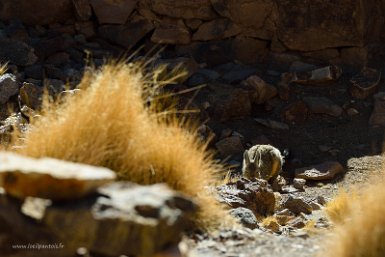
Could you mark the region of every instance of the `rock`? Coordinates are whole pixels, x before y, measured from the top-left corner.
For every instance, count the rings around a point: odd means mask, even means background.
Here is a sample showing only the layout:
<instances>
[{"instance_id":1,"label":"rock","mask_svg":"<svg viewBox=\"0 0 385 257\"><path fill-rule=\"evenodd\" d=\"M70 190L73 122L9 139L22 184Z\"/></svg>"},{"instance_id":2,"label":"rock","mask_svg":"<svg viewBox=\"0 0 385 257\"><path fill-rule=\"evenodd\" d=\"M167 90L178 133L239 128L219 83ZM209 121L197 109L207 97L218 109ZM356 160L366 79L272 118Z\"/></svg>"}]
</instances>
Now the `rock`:
<instances>
[{"instance_id":1,"label":"rock","mask_svg":"<svg viewBox=\"0 0 385 257\"><path fill-rule=\"evenodd\" d=\"M340 116L343 113L343 109L339 106L335 104L329 99L325 97L304 97L303 100L309 108L312 113L319 114L325 114L336 117Z\"/></svg>"},{"instance_id":2,"label":"rock","mask_svg":"<svg viewBox=\"0 0 385 257\"><path fill-rule=\"evenodd\" d=\"M254 104L262 104L266 102L277 95L277 89L273 86L267 83L259 77L257 75L253 75L242 82L242 85L251 92L251 102Z\"/></svg>"},{"instance_id":3,"label":"rock","mask_svg":"<svg viewBox=\"0 0 385 257\"><path fill-rule=\"evenodd\" d=\"M242 178L236 182L231 182L225 185L219 186L217 188L219 201L227 204L232 208L244 207L250 209L257 217L262 216L267 216L273 214L275 209L275 197L274 193L268 185L267 181L259 179L252 181L246 179Z\"/></svg>"},{"instance_id":4,"label":"rock","mask_svg":"<svg viewBox=\"0 0 385 257\"><path fill-rule=\"evenodd\" d=\"M369 120L370 125L375 126L385 126L385 92L380 92L374 95L374 108Z\"/></svg>"},{"instance_id":5,"label":"rock","mask_svg":"<svg viewBox=\"0 0 385 257\"><path fill-rule=\"evenodd\" d=\"M302 217L295 217L295 218L289 221L288 221L287 225L294 228L299 228L297 229L305 227L306 224L305 223Z\"/></svg>"},{"instance_id":6,"label":"rock","mask_svg":"<svg viewBox=\"0 0 385 257\"><path fill-rule=\"evenodd\" d=\"M295 171L295 177L297 178L301 178L307 180L313 180L317 181L322 180L328 180L332 179L337 175L343 173L344 173L344 169L342 165L341 164L337 162L329 161L330 162L326 162L308 167L297 169Z\"/></svg>"},{"instance_id":7,"label":"rock","mask_svg":"<svg viewBox=\"0 0 385 257\"><path fill-rule=\"evenodd\" d=\"M155 28L149 21L145 20L140 20L138 21L132 22L125 25L105 25L99 27L98 32L102 38L126 48L128 50L132 48L144 37Z\"/></svg>"},{"instance_id":8,"label":"rock","mask_svg":"<svg viewBox=\"0 0 385 257\"><path fill-rule=\"evenodd\" d=\"M277 2L278 14L279 19L277 22L277 32L279 40L287 47L291 50L306 51L313 51L323 49L340 47L345 46L359 46L364 44L364 36L366 32L365 28L358 25L365 21L368 14L366 12L367 4L352 0L344 0L333 3L334 4L320 0L309 2L301 0L294 3L290 1L283 1ZM310 13L312 14L308 19L304 18Z\"/></svg>"},{"instance_id":9,"label":"rock","mask_svg":"<svg viewBox=\"0 0 385 257\"><path fill-rule=\"evenodd\" d=\"M101 0L89 0L91 5L100 24L121 24L121 25L125 24L129 16L135 8L138 0L123 0L119 1Z\"/></svg>"},{"instance_id":10,"label":"rock","mask_svg":"<svg viewBox=\"0 0 385 257\"><path fill-rule=\"evenodd\" d=\"M7 103L10 98L11 97L15 95L19 92L19 86L17 82L16 76L10 73L7 73L0 76L0 104L4 104Z\"/></svg>"},{"instance_id":11,"label":"rock","mask_svg":"<svg viewBox=\"0 0 385 257\"><path fill-rule=\"evenodd\" d=\"M335 81L339 79L342 74L342 70L339 66L332 65L305 72L297 72L291 73L291 81L289 82L293 82L301 84L320 84Z\"/></svg>"},{"instance_id":12,"label":"rock","mask_svg":"<svg viewBox=\"0 0 385 257\"><path fill-rule=\"evenodd\" d=\"M241 34L237 36L234 40L232 45L232 49L234 53L234 58L242 63L247 64L253 64L260 63L266 61L266 57L268 53L268 42L264 40L254 39L256 38L247 37Z\"/></svg>"},{"instance_id":13,"label":"rock","mask_svg":"<svg viewBox=\"0 0 385 257\"><path fill-rule=\"evenodd\" d=\"M212 82L216 80L220 77L220 74L217 72L212 70L206 69L199 69L196 73L191 76L188 81L188 85L192 86L201 85L207 83Z\"/></svg>"},{"instance_id":14,"label":"rock","mask_svg":"<svg viewBox=\"0 0 385 257\"><path fill-rule=\"evenodd\" d=\"M0 132L0 142L4 145L6 145L11 142L12 136L12 132L16 129L21 132L25 132L27 128L27 120L20 114L22 113L16 113L9 116L3 121L1 121Z\"/></svg>"},{"instance_id":15,"label":"rock","mask_svg":"<svg viewBox=\"0 0 385 257\"><path fill-rule=\"evenodd\" d=\"M217 118L221 121L225 121L237 118L246 117L250 115L251 111L251 105L248 93L246 90L241 89L226 85L212 85L213 93L208 95L208 101L212 106L209 110L215 118Z\"/></svg>"},{"instance_id":16,"label":"rock","mask_svg":"<svg viewBox=\"0 0 385 257\"><path fill-rule=\"evenodd\" d=\"M211 0L212 4L214 8L221 16L226 17L243 27L249 28L249 34L257 38L267 39L271 39L273 35L274 25L275 8L275 4L269 1L265 1L233 0Z\"/></svg>"},{"instance_id":17,"label":"rock","mask_svg":"<svg viewBox=\"0 0 385 257\"><path fill-rule=\"evenodd\" d=\"M178 244L182 232L191 227L191 218L197 210L197 206L191 199L171 190L164 185L140 186L129 183L114 183L99 189L101 196L93 195L86 199L75 201L47 204L46 200L38 199L26 200L23 206L29 216L34 215L40 222L34 222L20 213L20 207L21 203L4 195L0 195L0 201L3 207L0 211L0 217L4 225L12 227L11 241L26 242L36 241L41 242L59 242L63 246L54 253L57 257L73 256L75 252L92 252L92 255L105 256L153 256L167 246ZM52 256L52 251L40 251L39 256L45 257ZM0 246L0 251L4 252L4 247ZM81 231L81 233L74 233L74 231ZM78 250L83 247L83 251Z\"/></svg>"},{"instance_id":18,"label":"rock","mask_svg":"<svg viewBox=\"0 0 385 257\"><path fill-rule=\"evenodd\" d=\"M92 15L92 10L90 5L89 0L72 0L72 1L78 20L83 21L88 21Z\"/></svg>"},{"instance_id":19,"label":"rock","mask_svg":"<svg viewBox=\"0 0 385 257\"><path fill-rule=\"evenodd\" d=\"M271 181L271 185L274 192L281 192L283 187L286 185L286 181L282 176L278 175L276 178Z\"/></svg>"},{"instance_id":20,"label":"rock","mask_svg":"<svg viewBox=\"0 0 385 257\"><path fill-rule=\"evenodd\" d=\"M360 99L364 99L376 92L379 86L379 83L381 79L381 72L375 69L372 69L366 67L362 69L360 73L354 76L350 79L351 86L350 88L350 92L353 97Z\"/></svg>"},{"instance_id":21,"label":"rock","mask_svg":"<svg viewBox=\"0 0 385 257\"><path fill-rule=\"evenodd\" d=\"M277 220L273 217L267 217L261 224L261 226L275 233L281 232L280 231L280 225Z\"/></svg>"},{"instance_id":22,"label":"rock","mask_svg":"<svg viewBox=\"0 0 385 257\"><path fill-rule=\"evenodd\" d=\"M238 136L231 136L221 140L215 144L216 147L221 156L224 157L233 156L237 154L243 153L244 149L243 144L242 146L241 138Z\"/></svg>"},{"instance_id":23,"label":"rock","mask_svg":"<svg viewBox=\"0 0 385 257\"><path fill-rule=\"evenodd\" d=\"M306 180L301 178L294 178L293 183L293 185L295 188L303 191L304 189L305 183L306 185Z\"/></svg>"},{"instance_id":24,"label":"rock","mask_svg":"<svg viewBox=\"0 0 385 257\"><path fill-rule=\"evenodd\" d=\"M296 61L292 63L289 69L289 72L308 72L317 69L317 66L307 63L305 63L300 61Z\"/></svg>"},{"instance_id":25,"label":"rock","mask_svg":"<svg viewBox=\"0 0 385 257\"><path fill-rule=\"evenodd\" d=\"M44 91L44 89L31 83L24 82L23 85L20 90L19 94L19 98L21 105L25 105L37 111L40 107L42 102L42 98Z\"/></svg>"},{"instance_id":26,"label":"rock","mask_svg":"<svg viewBox=\"0 0 385 257\"><path fill-rule=\"evenodd\" d=\"M194 34L192 38L194 40L202 41L215 40L219 40L235 36L241 32L241 28L236 25L229 20L227 19L215 19L217 20L210 21L202 24L199 28Z\"/></svg>"},{"instance_id":27,"label":"rock","mask_svg":"<svg viewBox=\"0 0 385 257\"><path fill-rule=\"evenodd\" d=\"M83 22L76 22L75 24L75 28L77 32L78 33L85 36L87 39L91 37L95 36L96 32L95 30L94 23L90 21L87 21Z\"/></svg>"},{"instance_id":28,"label":"rock","mask_svg":"<svg viewBox=\"0 0 385 257\"><path fill-rule=\"evenodd\" d=\"M17 40L12 39L0 38L0 58L2 62L6 62L8 61L13 64L20 66L28 66L33 64L37 61L37 57L34 52L34 49L25 43Z\"/></svg>"},{"instance_id":29,"label":"rock","mask_svg":"<svg viewBox=\"0 0 385 257\"><path fill-rule=\"evenodd\" d=\"M77 43L76 42L72 37L67 37L63 35L64 36L56 36L47 38L43 38L37 43L34 46L36 53L40 60L43 60L48 57L58 52L62 51L66 51Z\"/></svg>"},{"instance_id":30,"label":"rock","mask_svg":"<svg viewBox=\"0 0 385 257\"><path fill-rule=\"evenodd\" d=\"M10 21L8 20L17 19L26 24L31 25L45 25L65 22L69 20L73 17L72 2L71 0L57 0L53 1L39 0L31 0L27 1L23 0L2 0L0 8L0 19Z\"/></svg>"},{"instance_id":31,"label":"rock","mask_svg":"<svg viewBox=\"0 0 385 257\"><path fill-rule=\"evenodd\" d=\"M230 214L238 220L239 220L242 225L248 228L253 229L257 228L258 227L258 223L256 218L253 212L246 208L240 207L238 208L232 209L230 210Z\"/></svg>"},{"instance_id":32,"label":"rock","mask_svg":"<svg viewBox=\"0 0 385 257\"><path fill-rule=\"evenodd\" d=\"M312 207L313 211L320 210L321 210L322 206L318 203L312 201L311 203L310 201L310 206Z\"/></svg>"},{"instance_id":33,"label":"rock","mask_svg":"<svg viewBox=\"0 0 385 257\"><path fill-rule=\"evenodd\" d=\"M291 104L285 108L284 115L285 119L290 122L301 123L305 121L306 121L307 118L309 113L309 109L307 105L302 101L298 101Z\"/></svg>"},{"instance_id":34,"label":"rock","mask_svg":"<svg viewBox=\"0 0 385 257\"><path fill-rule=\"evenodd\" d=\"M213 9L211 5L210 0L180 0L176 1L162 0L150 0L152 11L158 14L176 18L191 19L211 20L217 16Z\"/></svg>"},{"instance_id":35,"label":"rock","mask_svg":"<svg viewBox=\"0 0 385 257\"><path fill-rule=\"evenodd\" d=\"M301 197L296 197L291 195L282 205L283 208L287 208L288 209L295 214L300 214L301 212L306 214L310 214L312 213L312 209L310 205Z\"/></svg>"},{"instance_id":36,"label":"rock","mask_svg":"<svg viewBox=\"0 0 385 257\"><path fill-rule=\"evenodd\" d=\"M257 70L256 68L242 65L231 62L217 66L214 70L218 71L221 75L219 80L222 82L232 84L240 82L245 79L254 74Z\"/></svg>"},{"instance_id":37,"label":"rock","mask_svg":"<svg viewBox=\"0 0 385 257\"><path fill-rule=\"evenodd\" d=\"M114 180L116 176L114 172L108 169L73 163L48 158L36 159L30 158L7 152L2 152L0 155L0 184L8 194L18 198L24 198L28 196L57 200L70 199L78 198L91 193L95 192L98 187Z\"/></svg>"},{"instance_id":38,"label":"rock","mask_svg":"<svg viewBox=\"0 0 385 257\"><path fill-rule=\"evenodd\" d=\"M254 120L258 123L264 126L272 129L285 130L289 130L289 126L287 124L280 122L272 120L267 119L263 119L255 118Z\"/></svg>"},{"instance_id":39,"label":"rock","mask_svg":"<svg viewBox=\"0 0 385 257\"><path fill-rule=\"evenodd\" d=\"M357 109L353 108L348 108L346 111L346 112L350 117L355 116L359 114L359 111Z\"/></svg>"},{"instance_id":40,"label":"rock","mask_svg":"<svg viewBox=\"0 0 385 257\"><path fill-rule=\"evenodd\" d=\"M38 198L30 197L26 197L21 207L21 212L25 215L35 220L40 222L44 217L47 207L51 205L52 201L50 200Z\"/></svg>"},{"instance_id":41,"label":"rock","mask_svg":"<svg viewBox=\"0 0 385 257\"><path fill-rule=\"evenodd\" d=\"M184 20L169 20L171 21L162 22L155 30L151 38L151 41L155 43L162 44L178 44L185 45L190 43L191 41L191 35L189 30L185 25L183 21Z\"/></svg>"},{"instance_id":42,"label":"rock","mask_svg":"<svg viewBox=\"0 0 385 257\"><path fill-rule=\"evenodd\" d=\"M202 20L198 19L187 19L186 21L185 19L186 26L192 30L196 31L199 27L203 22Z\"/></svg>"}]
</instances>

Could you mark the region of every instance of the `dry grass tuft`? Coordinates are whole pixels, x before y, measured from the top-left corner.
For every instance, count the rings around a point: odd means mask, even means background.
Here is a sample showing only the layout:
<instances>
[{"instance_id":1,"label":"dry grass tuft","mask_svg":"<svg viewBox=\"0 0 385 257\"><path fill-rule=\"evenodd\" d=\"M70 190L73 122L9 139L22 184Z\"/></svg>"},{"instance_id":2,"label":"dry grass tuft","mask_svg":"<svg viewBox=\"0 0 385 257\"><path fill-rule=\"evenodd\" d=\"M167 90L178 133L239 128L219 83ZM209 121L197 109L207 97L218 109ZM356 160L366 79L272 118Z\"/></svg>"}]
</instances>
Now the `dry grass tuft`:
<instances>
[{"instance_id":1,"label":"dry grass tuft","mask_svg":"<svg viewBox=\"0 0 385 257\"><path fill-rule=\"evenodd\" d=\"M337 196L329 202L326 205L325 211L329 218L334 222L338 223L342 223L346 217L347 217L351 210L351 202L358 199L357 193L353 190L349 193L345 190L340 190Z\"/></svg>"},{"instance_id":2,"label":"dry grass tuft","mask_svg":"<svg viewBox=\"0 0 385 257\"><path fill-rule=\"evenodd\" d=\"M326 248L327 249L326 256L351 257L380 257L385 256L385 204L385 192L383 188L384 181L381 182L364 189L359 198L351 201L349 212L347 213L343 223L339 223L330 239ZM324 252L321 256L325 256Z\"/></svg>"},{"instance_id":3,"label":"dry grass tuft","mask_svg":"<svg viewBox=\"0 0 385 257\"><path fill-rule=\"evenodd\" d=\"M32 120L30 130L21 135L14 148L18 153L34 157L41 157L45 156L77 162L107 167L117 172L120 178L142 184L167 183L171 188L181 191L197 200L202 209L199 214L198 222L202 221L204 226L217 226L226 220L226 213L205 187L215 184L214 175L222 169L220 165L214 162L212 156L207 152L206 147L197 140L195 134L185 128L185 124L181 124L169 110L159 113L160 109L164 110L163 104L171 107L170 101L162 97L160 83L156 77L156 72L151 76L142 74L142 68L131 64L107 65L100 70L90 70L86 72L79 86L80 91L73 95L60 99L60 104L51 102L46 100L40 117Z\"/></svg>"},{"instance_id":4,"label":"dry grass tuft","mask_svg":"<svg viewBox=\"0 0 385 257\"><path fill-rule=\"evenodd\" d=\"M0 75L3 75L5 72L6 74L6 72L8 68L8 63L3 63L5 64L0 64Z\"/></svg>"}]
</instances>

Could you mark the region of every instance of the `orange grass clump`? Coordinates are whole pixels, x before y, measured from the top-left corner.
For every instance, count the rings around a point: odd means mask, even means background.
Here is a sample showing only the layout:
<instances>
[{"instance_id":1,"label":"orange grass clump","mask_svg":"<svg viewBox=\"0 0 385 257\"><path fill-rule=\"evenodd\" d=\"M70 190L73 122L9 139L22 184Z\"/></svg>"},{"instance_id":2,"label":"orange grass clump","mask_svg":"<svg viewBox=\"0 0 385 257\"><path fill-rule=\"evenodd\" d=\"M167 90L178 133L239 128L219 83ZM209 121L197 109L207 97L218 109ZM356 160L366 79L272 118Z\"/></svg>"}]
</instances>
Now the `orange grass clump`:
<instances>
[{"instance_id":1,"label":"orange grass clump","mask_svg":"<svg viewBox=\"0 0 385 257\"><path fill-rule=\"evenodd\" d=\"M384 181L379 182L363 190L359 197L350 201L349 205L348 212L344 213L345 217L337 226L331 237L327 243L327 252L319 256L358 257L381 257L385 256L385 192L383 187Z\"/></svg>"},{"instance_id":2,"label":"orange grass clump","mask_svg":"<svg viewBox=\"0 0 385 257\"><path fill-rule=\"evenodd\" d=\"M215 184L214 175L221 171L222 167L216 163L206 149L206 145L202 145L196 138L195 134L187 129L173 116L163 115L157 111L161 102L155 98L163 98L153 92L162 91L154 85L151 76L142 74L143 69L136 64L122 64L107 65L101 69L87 71L78 87L80 89L76 94L60 99L59 103L49 103L45 101L40 117L32 119L30 129L23 134L17 135L19 139L13 147L14 151L32 157L50 157L93 165L107 167L117 172L121 179L143 184L166 183L172 188L182 192L196 199L201 208L197 221L206 226L216 226L226 220L226 212L217 202L212 194L205 188Z\"/></svg>"}]
</instances>

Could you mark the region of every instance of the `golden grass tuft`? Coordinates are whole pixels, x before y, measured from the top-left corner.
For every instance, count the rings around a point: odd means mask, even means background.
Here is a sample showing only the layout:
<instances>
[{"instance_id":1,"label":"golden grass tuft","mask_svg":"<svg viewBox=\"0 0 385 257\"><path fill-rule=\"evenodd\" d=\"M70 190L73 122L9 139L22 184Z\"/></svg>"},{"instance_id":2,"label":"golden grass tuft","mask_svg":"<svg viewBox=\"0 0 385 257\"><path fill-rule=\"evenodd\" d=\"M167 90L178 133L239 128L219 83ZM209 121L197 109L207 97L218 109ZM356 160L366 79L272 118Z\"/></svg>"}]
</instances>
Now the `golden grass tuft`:
<instances>
[{"instance_id":1,"label":"golden grass tuft","mask_svg":"<svg viewBox=\"0 0 385 257\"><path fill-rule=\"evenodd\" d=\"M351 210L351 202L358 199L357 193L354 189L350 193L345 190L341 189L338 193L336 197L326 204L326 206L325 211L329 218L334 222L339 223L343 222L346 217L347 217Z\"/></svg>"},{"instance_id":2,"label":"golden grass tuft","mask_svg":"<svg viewBox=\"0 0 385 257\"><path fill-rule=\"evenodd\" d=\"M32 120L30 129L24 134L18 135L19 139L13 148L18 153L33 157L41 157L45 156L94 165L107 167L117 172L121 179L143 184L166 183L172 188L182 192L196 199L201 209L196 221L201 222L203 226L215 227L226 221L227 213L217 202L212 194L208 192L206 187L215 184L214 175L223 168L214 161L210 153L206 149L206 145L202 145L196 138L195 133L188 130L173 116L164 115L158 112L161 103L156 98L162 99L161 95L156 95L162 90L152 84L157 80L152 76L142 74L142 68L132 64L109 64L99 70L90 70L86 72L79 86L80 90L74 95L68 96L56 103L45 101L40 117Z\"/></svg>"},{"instance_id":3,"label":"golden grass tuft","mask_svg":"<svg viewBox=\"0 0 385 257\"><path fill-rule=\"evenodd\" d=\"M346 215L346 217L342 223L338 223L333 234L327 243L327 252L319 256L358 257L381 257L385 256L385 199L385 192L383 188L384 180L363 190L359 198L351 201L349 211Z\"/></svg>"}]
</instances>

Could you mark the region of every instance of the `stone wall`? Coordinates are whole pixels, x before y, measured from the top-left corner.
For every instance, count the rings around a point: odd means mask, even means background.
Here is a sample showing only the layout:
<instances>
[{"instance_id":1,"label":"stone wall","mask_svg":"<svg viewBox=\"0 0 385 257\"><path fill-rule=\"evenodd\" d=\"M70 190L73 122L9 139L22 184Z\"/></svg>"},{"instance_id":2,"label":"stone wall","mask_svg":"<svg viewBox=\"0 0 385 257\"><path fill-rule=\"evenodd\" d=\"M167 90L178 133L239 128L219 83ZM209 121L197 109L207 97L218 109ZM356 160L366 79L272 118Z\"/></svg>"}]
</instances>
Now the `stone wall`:
<instances>
[{"instance_id":1,"label":"stone wall","mask_svg":"<svg viewBox=\"0 0 385 257\"><path fill-rule=\"evenodd\" d=\"M192 55L198 62L213 65L233 60L248 64L258 63L285 69L295 60L304 59L309 62L341 64L359 68L365 65L374 65L381 50L383 39L385 0L315 0L311 1L301 0L139 0L0 0L0 19L5 20L16 18L29 25L44 25L56 23L73 24L80 34L90 37L97 35L112 43L130 50L140 44L148 45L155 43L171 45L177 55Z\"/></svg>"}]
</instances>

